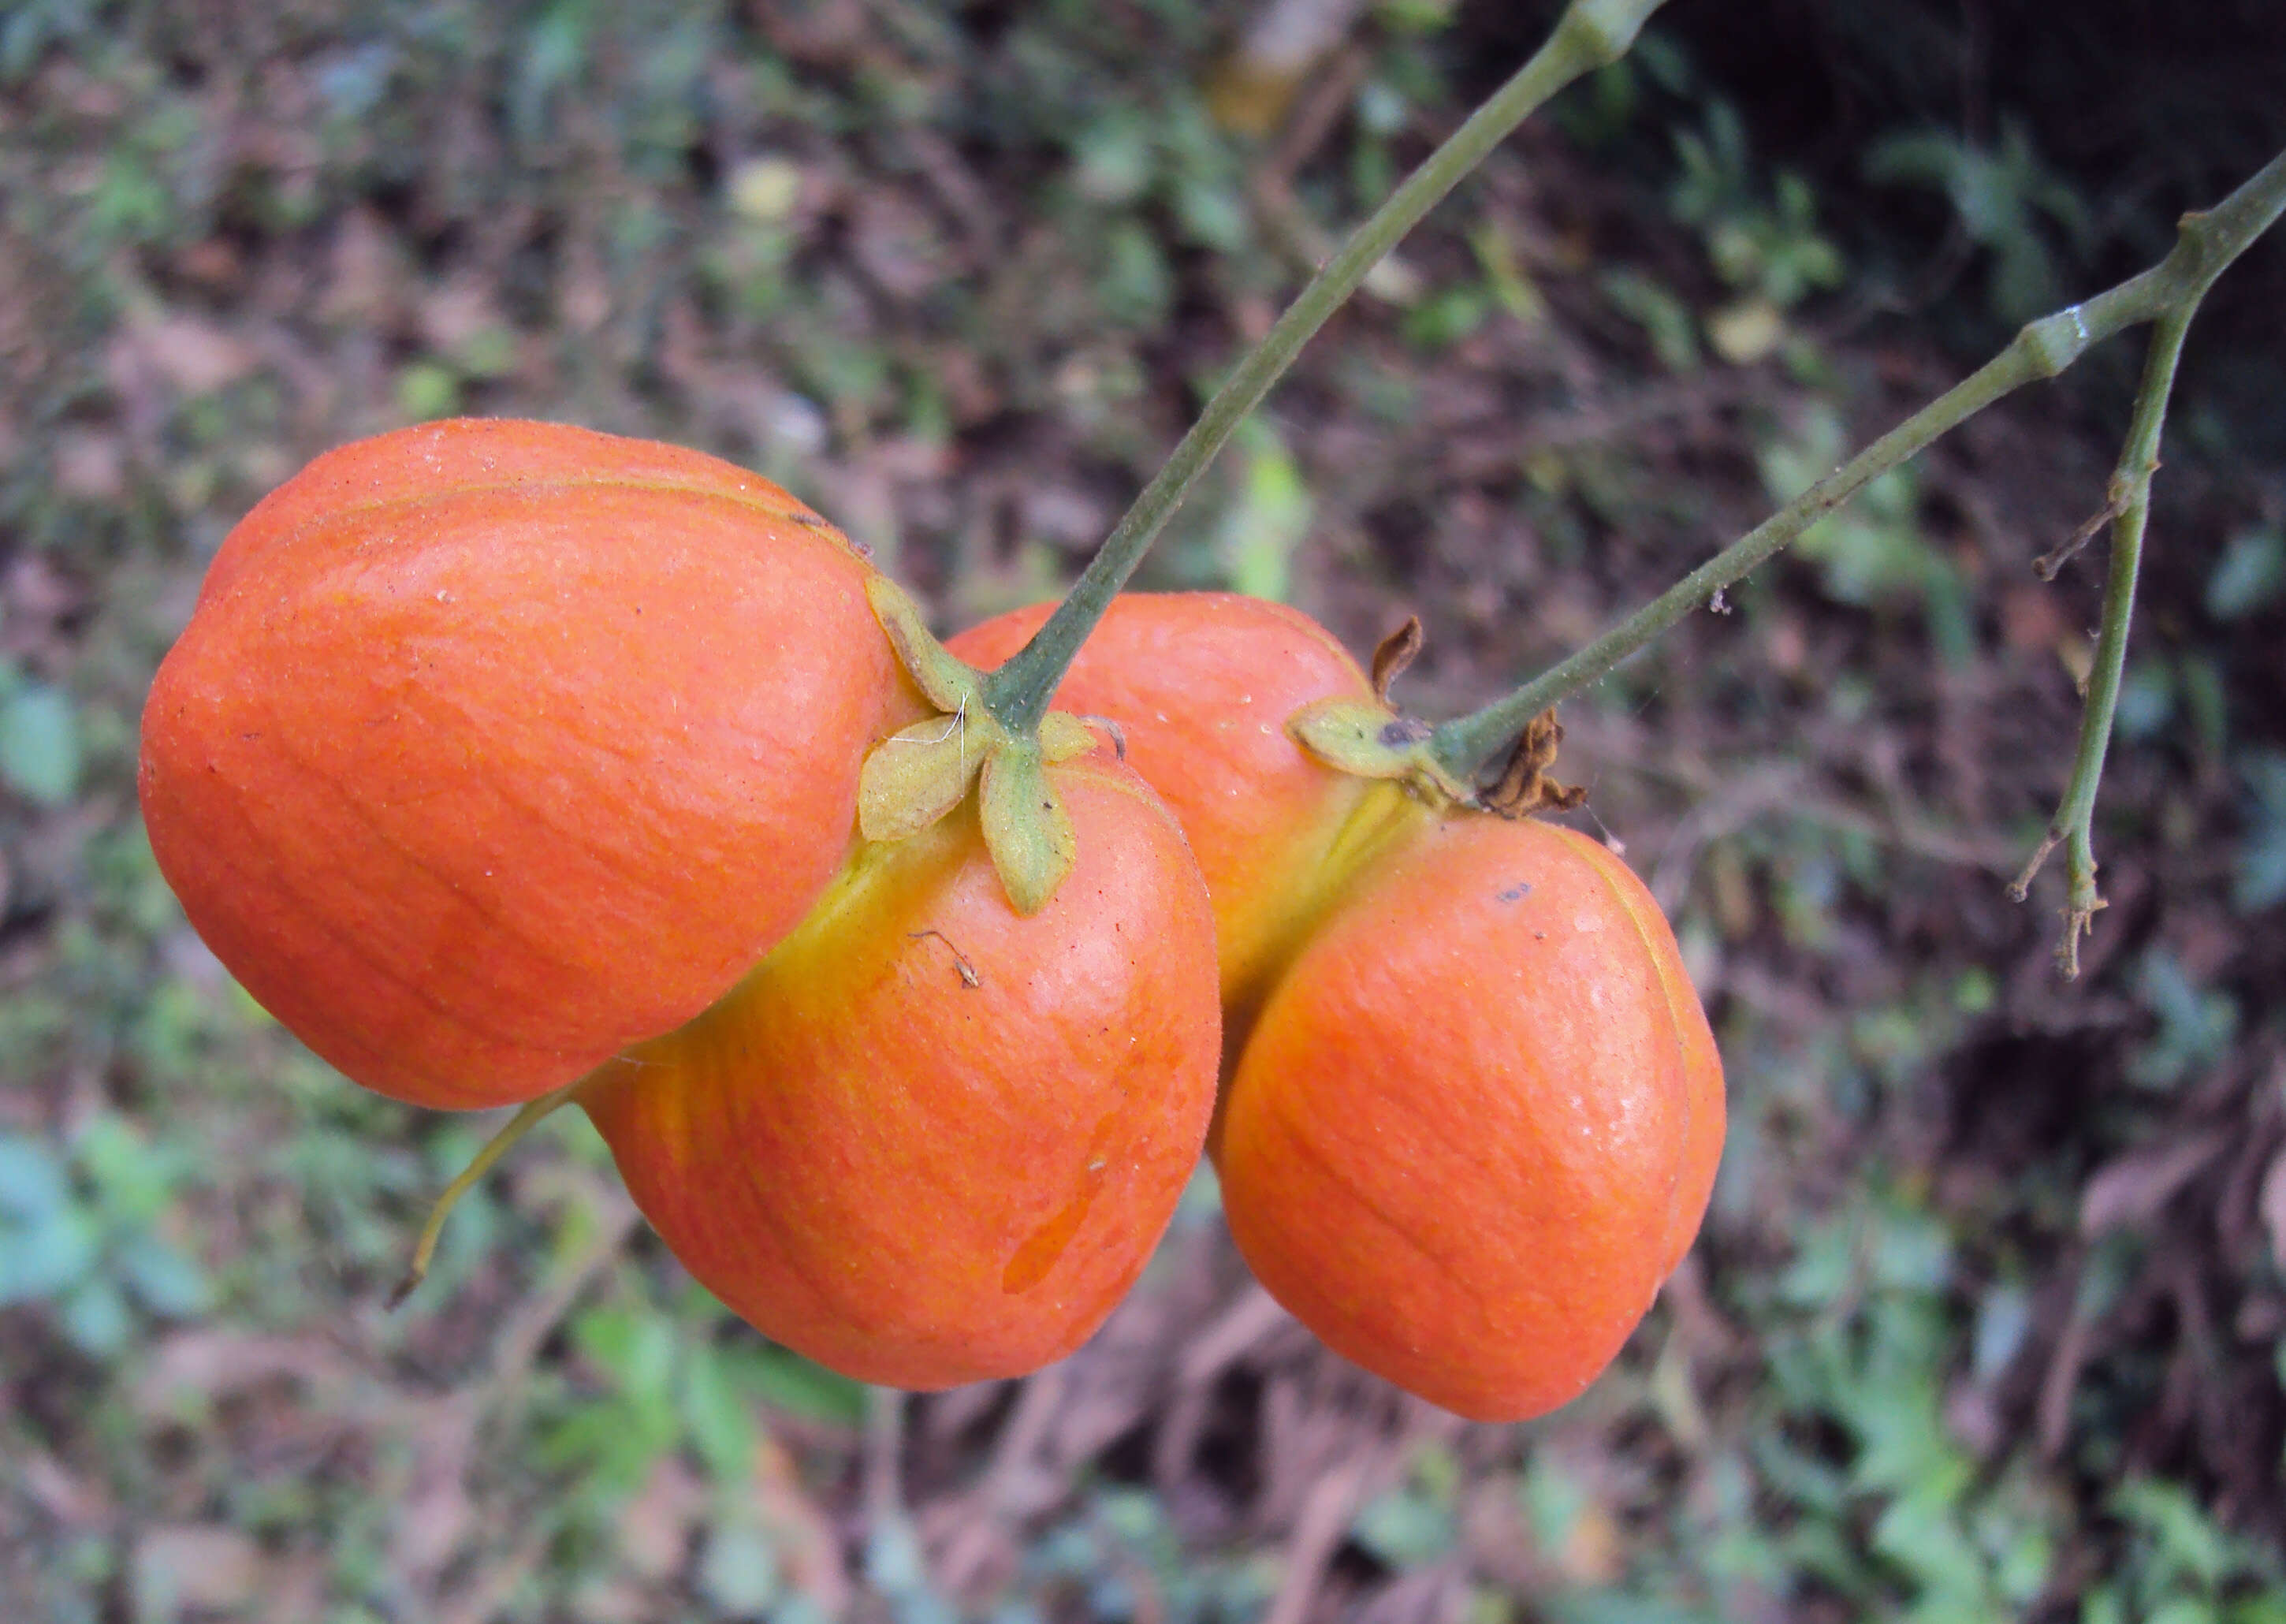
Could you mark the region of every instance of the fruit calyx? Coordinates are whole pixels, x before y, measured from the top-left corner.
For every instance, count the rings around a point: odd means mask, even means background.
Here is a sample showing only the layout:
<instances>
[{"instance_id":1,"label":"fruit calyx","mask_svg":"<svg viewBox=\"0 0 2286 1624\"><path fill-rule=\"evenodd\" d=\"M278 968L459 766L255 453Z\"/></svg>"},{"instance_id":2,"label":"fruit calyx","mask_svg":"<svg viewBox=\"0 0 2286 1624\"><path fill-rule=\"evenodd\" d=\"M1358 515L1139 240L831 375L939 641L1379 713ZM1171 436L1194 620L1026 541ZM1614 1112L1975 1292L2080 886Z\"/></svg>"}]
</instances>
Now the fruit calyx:
<instances>
[{"instance_id":1,"label":"fruit calyx","mask_svg":"<svg viewBox=\"0 0 2286 1624\"><path fill-rule=\"evenodd\" d=\"M1371 665L1372 700L1333 697L1305 706L1288 720L1288 732L1304 749L1329 767L1356 777L1396 781L1439 813L1461 808L1517 819L1545 811L1573 810L1585 803L1586 790L1561 784L1549 777L1564 733L1553 706L1529 721L1494 784L1480 790L1458 779L1434 753L1434 729L1427 723L1403 714L1391 699L1392 683L1417 656L1424 641L1418 617L1410 617L1376 648Z\"/></svg>"},{"instance_id":2,"label":"fruit calyx","mask_svg":"<svg viewBox=\"0 0 2286 1624\"><path fill-rule=\"evenodd\" d=\"M878 575L867 586L868 599L902 665L939 713L893 734L874 749L863 766L858 791L858 831L866 841L898 841L927 828L955 809L978 781L982 838L1012 906L1028 917L1044 908L1076 863L1076 834L1045 769L1092 750L1095 737L1086 724L1066 713L1049 712L1034 733L1005 726L985 704L983 674L950 653L928 630L917 604L888 578Z\"/></svg>"},{"instance_id":3,"label":"fruit calyx","mask_svg":"<svg viewBox=\"0 0 2286 1624\"><path fill-rule=\"evenodd\" d=\"M1419 653L1424 639L1418 617L1409 617L1375 650L1371 666L1372 700L1333 697L1305 706L1288 720L1287 730L1298 745L1324 764L1352 776L1399 782L1410 792L1438 811L1477 805L1474 791L1450 774L1431 754L1432 729L1427 723L1401 714L1391 699L1391 686Z\"/></svg>"}]
</instances>

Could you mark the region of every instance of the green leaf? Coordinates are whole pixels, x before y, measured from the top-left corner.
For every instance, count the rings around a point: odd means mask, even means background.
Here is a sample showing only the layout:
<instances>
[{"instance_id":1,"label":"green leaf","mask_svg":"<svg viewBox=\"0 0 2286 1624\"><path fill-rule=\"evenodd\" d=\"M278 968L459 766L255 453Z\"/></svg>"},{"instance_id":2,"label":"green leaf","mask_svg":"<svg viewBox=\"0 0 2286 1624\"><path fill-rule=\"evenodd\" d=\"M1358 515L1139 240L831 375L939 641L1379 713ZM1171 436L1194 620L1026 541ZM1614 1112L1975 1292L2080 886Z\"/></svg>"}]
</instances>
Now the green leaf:
<instances>
[{"instance_id":1,"label":"green leaf","mask_svg":"<svg viewBox=\"0 0 2286 1624\"><path fill-rule=\"evenodd\" d=\"M1893 1501L1876 1521L1872 1532L1872 1549L1909 1572L1919 1585L1956 1597L1975 1597L1984 1590L1984 1564L1960 1528L1950 1497L1908 1493Z\"/></svg>"},{"instance_id":2,"label":"green leaf","mask_svg":"<svg viewBox=\"0 0 2286 1624\"><path fill-rule=\"evenodd\" d=\"M63 1205L69 1194L67 1179L47 1148L37 1141L17 1135L0 1135L0 1212L23 1218L42 1218Z\"/></svg>"},{"instance_id":3,"label":"green leaf","mask_svg":"<svg viewBox=\"0 0 2286 1624\"><path fill-rule=\"evenodd\" d=\"M835 1425L854 1427L863 1423L867 1404L865 1386L820 1366L784 1348L766 1344L758 1346L732 1346L714 1350L727 1383L751 1401L790 1415Z\"/></svg>"},{"instance_id":4,"label":"green leaf","mask_svg":"<svg viewBox=\"0 0 2286 1624\"><path fill-rule=\"evenodd\" d=\"M2254 913L2286 899L2286 754L2259 753L2248 761L2243 769L2253 802L2234 868L2233 903L2239 913Z\"/></svg>"},{"instance_id":5,"label":"green leaf","mask_svg":"<svg viewBox=\"0 0 2286 1624\"><path fill-rule=\"evenodd\" d=\"M1720 1624L1720 1614L1666 1599L1620 1591L1600 1591L1552 1596L1546 1599L1545 1612L1558 1624Z\"/></svg>"},{"instance_id":6,"label":"green leaf","mask_svg":"<svg viewBox=\"0 0 2286 1624\"><path fill-rule=\"evenodd\" d=\"M92 1118L81 1132L74 1147L75 1158L92 1183L104 1215L113 1224L125 1229L146 1225L169 1205L178 1170L177 1156L153 1144L138 1127L118 1116L106 1112Z\"/></svg>"},{"instance_id":7,"label":"green leaf","mask_svg":"<svg viewBox=\"0 0 2286 1624\"><path fill-rule=\"evenodd\" d=\"M67 696L40 682L26 681L0 702L0 779L26 800L44 808L67 804L78 789L82 768L82 750L76 714Z\"/></svg>"},{"instance_id":8,"label":"green leaf","mask_svg":"<svg viewBox=\"0 0 2286 1624\"><path fill-rule=\"evenodd\" d=\"M736 1490L750 1479L759 1431L721 1355L712 1344L702 1344L689 1349L685 1359L681 1393L681 1412L691 1440L718 1485Z\"/></svg>"},{"instance_id":9,"label":"green leaf","mask_svg":"<svg viewBox=\"0 0 2286 1624\"><path fill-rule=\"evenodd\" d=\"M1292 554L1308 534L1313 501L1299 468L1276 431L1257 420L1249 420L1239 430L1238 441L1245 471L1239 498L1223 516L1220 545L1233 589L1249 595L1282 601L1289 592Z\"/></svg>"},{"instance_id":10,"label":"green leaf","mask_svg":"<svg viewBox=\"0 0 2286 1624\"><path fill-rule=\"evenodd\" d=\"M1156 158L1149 120L1133 109L1120 108L1103 114L1080 134L1074 145L1074 180L1079 191L1092 201L1109 206L1124 205L1140 197L1153 178Z\"/></svg>"},{"instance_id":11,"label":"green leaf","mask_svg":"<svg viewBox=\"0 0 2286 1624\"><path fill-rule=\"evenodd\" d=\"M55 1296L85 1277L93 1268L99 1254L99 1231L91 1216L77 1207L67 1204L52 1209L36 1224L0 1235L0 1306Z\"/></svg>"},{"instance_id":12,"label":"green leaf","mask_svg":"<svg viewBox=\"0 0 2286 1624\"><path fill-rule=\"evenodd\" d=\"M1952 1248L1950 1234L1940 1221L1925 1214L1893 1211L1884 1216L1872 1248L1872 1274L1882 1286L1933 1292L1943 1290L1951 1275Z\"/></svg>"},{"instance_id":13,"label":"green leaf","mask_svg":"<svg viewBox=\"0 0 2286 1624\"><path fill-rule=\"evenodd\" d=\"M61 1326L71 1341L84 1352L98 1358L114 1353L123 1346L134 1325L126 1301L116 1286L103 1279L93 1279L84 1283L64 1302L60 1314Z\"/></svg>"},{"instance_id":14,"label":"green leaf","mask_svg":"<svg viewBox=\"0 0 2286 1624\"><path fill-rule=\"evenodd\" d=\"M2158 1029L2150 1041L2130 1057L2126 1070L2131 1081L2154 1090L2177 1086L2190 1076L2220 1060L2238 1029L2239 1007L2228 994L2194 986L2173 955L2160 947L2147 951L2136 974L2136 991L2139 1000L2158 1018Z\"/></svg>"},{"instance_id":15,"label":"green leaf","mask_svg":"<svg viewBox=\"0 0 2286 1624\"><path fill-rule=\"evenodd\" d=\"M155 1238L146 1235L134 1238L120 1250L117 1259L123 1280L138 1301L152 1313L164 1317L188 1317L204 1312L211 1301L210 1285L196 1261Z\"/></svg>"},{"instance_id":16,"label":"green leaf","mask_svg":"<svg viewBox=\"0 0 2286 1624\"><path fill-rule=\"evenodd\" d=\"M611 1376L622 1392L642 1399L664 1399L668 1393L675 1363L675 1336L672 1325L652 1315L619 1309L595 1309L582 1316L574 1326L573 1338L583 1355Z\"/></svg>"},{"instance_id":17,"label":"green leaf","mask_svg":"<svg viewBox=\"0 0 2286 1624\"><path fill-rule=\"evenodd\" d=\"M404 417L415 422L450 416L461 407L460 381L453 369L437 361L422 360L411 363L399 372L396 391L398 409Z\"/></svg>"},{"instance_id":18,"label":"green leaf","mask_svg":"<svg viewBox=\"0 0 2286 1624\"><path fill-rule=\"evenodd\" d=\"M2124 1483L2112 1499L2115 1512L2150 1534L2167 1566L2193 1576L2206 1588L2220 1583L2232 1565L2227 1537L2188 1492L2179 1484L2159 1478L2142 1478Z\"/></svg>"},{"instance_id":19,"label":"green leaf","mask_svg":"<svg viewBox=\"0 0 2286 1624\"><path fill-rule=\"evenodd\" d=\"M2205 595L2206 610L2215 619L2227 621L2240 619L2269 605L2286 587L2286 538L2274 529L2251 528L2238 532L2227 542L2209 579Z\"/></svg>"},{"instance_id":20,"label":"green leaf","mask_svg":"<svg viewBox=\"0 0 2286 1624\"><path fill-rule=\"evenodd\" d=\"M1689 306L1677 295L1645 274L1629 271L1616 271L1607 273L1600 281L1601 293L1614 309L1643 328L1661 364L1673 372L1694 371L1700 363L1696 321Z\"/></svg>"},{"instance_id":21,"label":"green leaf","mask_svg":"<svg viewBox=\"0 0 2286 1624\"><path fill-rule=\"evenodd\" d=\"M779 1565L772 1542L760 1529L741 1524L716 1526L709 1535L701 1556L698 1574L698 1588L723 1618L756 1619L777 1599L782 1588Z\"/></svg>"},{"instance_id":22,"label":"green leaf","mask_svg":"<svg viewBox=\"0 0 2286 1624\"><path fill-rule=\"evenodd\" d=\"M1410 1568L1423 1566L1440 1558L1452 1549L1457 1535L1451 1510L1414 1490L1392 1490L1377 1496L1360 1511L1353 1526L1352 1534L1369 1553L1395 1567Z\"/></svg>"}]
</instances>

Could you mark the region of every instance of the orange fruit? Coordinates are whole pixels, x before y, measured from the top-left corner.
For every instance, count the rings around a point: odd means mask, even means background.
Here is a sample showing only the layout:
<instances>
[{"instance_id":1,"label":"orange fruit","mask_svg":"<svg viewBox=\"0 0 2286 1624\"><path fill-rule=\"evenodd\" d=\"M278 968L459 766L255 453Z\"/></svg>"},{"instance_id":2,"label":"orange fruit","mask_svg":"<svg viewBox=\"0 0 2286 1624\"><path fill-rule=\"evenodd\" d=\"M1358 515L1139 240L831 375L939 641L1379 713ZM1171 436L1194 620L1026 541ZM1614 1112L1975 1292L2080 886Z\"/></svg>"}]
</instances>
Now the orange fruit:
<instances>
[{"instance_id":1,"label":"orange fruit","mask_svg":"<svg viewBox=\"0 0 2286 1624\"><path fill-rule=\"evenodd\" d=\"M1456 1412L1481 1419L1518 1419L1566 1402L1608 1364L1695 1236L1710 1194L1725 1129L1721 1059L1666 920L1625 864L1590 840L1549 824L1427 806L1394 783L1352 778L1317 761L1288 733L1287 720L1319 699L1370 699L1370 683L1322 627L1284 607L1223 593L1121 596L1074 661L1056 703L1121 723L1133 762L1166 799L1202 856L1225 954L1226 1074L1211 1147L1234 1240L1268 1289L1329 1344L1361 1365ZM974 661L1012 653L1043 614L1030 611L978 627L949 645Z\"/></svg>"},{"instance_id":2,"label":"orange fruit","mask_svg":"<svg viewBox=\"0 0 2286 1624\"><path fill-rule=\"evenodd\" d=\"M729 997L690 1024L635 1051L580 1094L642 1210L695 1276L770 1337L864 1381L927 1389L1026 1372L1072 1351L1097 1327L1139 1273L1196 1163L1213 1097L1219 1045L1210 911L1177 824L1135 776L1098 755L1048 769L1078 834L1078 863L1041 912L1020 917L985 855L974 799L916 836L864 847L804 921Z\"/></svg>"},{"instance_id":3,"label":"orange fruit","mask_svg":"<svg viewBox=\"0 0 2286 1624\"><path fill-rule=\"evenodd\" d=\"M453 421L390 433L324 454L249 512L217 554L191 620L158 672L144 714L139 792L154 852L194 926L252 995L319 1054L367 1087L424 1106L469 1108L529 1100L578 1077L630 1045L681 1025L715 1001L803 917L849 852L859 764L873 741L925 713L866 603L871 568L840 534L779 487L719 461L670 446L532 422Z\"/></svg>"}]
</instances>

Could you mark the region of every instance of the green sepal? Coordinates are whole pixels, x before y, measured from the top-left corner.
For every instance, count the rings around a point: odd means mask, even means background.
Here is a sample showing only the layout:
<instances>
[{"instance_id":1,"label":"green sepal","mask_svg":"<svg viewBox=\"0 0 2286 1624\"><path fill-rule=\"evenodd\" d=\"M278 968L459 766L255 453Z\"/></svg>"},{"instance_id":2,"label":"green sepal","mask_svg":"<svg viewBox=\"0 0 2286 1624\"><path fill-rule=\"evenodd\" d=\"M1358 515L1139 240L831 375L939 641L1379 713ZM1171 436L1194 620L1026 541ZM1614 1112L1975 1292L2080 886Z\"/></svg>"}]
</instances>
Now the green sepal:
<instances>
[{"instance_id":1,"label":"green sepal","mask_svg":"<svg viewBox=\"0 0 2286 1624\"><path fill-rule=\"evenodd\" d=\"M983 840L1012 905L1020 915L1031 916L1044 907L1076 863L1077 842L1075 829L1050 781L1039 748L1010 741L985 763L980 793L980 813Z\"/></svg>"},{"instance_id":2,"label":"green sepal","mask_svg":"<svg viewBox=\"0 0 2286 1624\"><path fill-rule=\"evenodd\" d=\"M1287 731L1302 747L1328 766L1356 777L1399 781L1433 805L1469 804L1473 799L1469 788L1454 780L1431 754L1431 728L1372 700L1328 698L1302 708L1288 720Z\"/></svg>"},{"instance_id":3,"label":"green sepal","mask_svg":"<svg viewBox=\"0 0 2286 1624\"><path fill-rule=\"evenodd\" d=\"M1070 713L1051 711L1042 720L1039 729L1039 745L1044 758L1049 764L1059 763L1089 753L1097 746L1096 732L1084 721Z\"/></svg>"},{"instance_id":4,"label":"green sepal","mask_svg":"<svg viewBox=\"0 0 2286 1624\"><path fill-rule=\"evenodd\" d=\"M902 666L941 714L898 731L875 747L861 768L857 809L859 832L866 841L897 841L926 829L957 808L981 773L979 811L984 843L1012 906L1028 917L1044 908L1077 862L1076 832L1046 775L1046 763L1068 760L1094 749L1097 738L1088 725L1069 713L1051 712L1042 720L1037 739L1014 737L986 708L981 674L953 656L930 633L918 606L892 579L878 575L867 581L867 599Z\"/></svg>"},{"instance_id":5,"label":"green sepal","mask_svg":"<svg viewBox=\"0 0 2286 1624\"><path fill-rule=\"evenodd\" d=\"M957 808L994 747L1005 736L989 718L979 715L974 727L967 710L909 726L880 743L863 762L858 791L858 821L861 836L871 841L899 840L930 826Z\"/></svg>"},{"instance_id":6,"label":"green sepal","mask_svg":"<svg viewBox=\"0 0 2286 1624\"><path fill-rule=\"evenodd\" d=\"M948 651L928 629L921 610L903 590L887 576L876 574L866 582L868 602L899 660L923 694L947 715L980 712L981 674Z\"/></svg>"},{"instance_id":7,"label":"green sepal","mask_svg":"<svg viewBox=\"0 0 2286 1624\"><path fill-rule=\"evenodd\" d=\"M1369 700L1330 698L1316 702L1296 713L1287 722L1288 732L1298 744L1326 764L1353 776L1383 779L1403 779L1413 770L1415 749L1422 736L1417 724L1410 724L1389 708Z\"/></svg>"}]
</instances>

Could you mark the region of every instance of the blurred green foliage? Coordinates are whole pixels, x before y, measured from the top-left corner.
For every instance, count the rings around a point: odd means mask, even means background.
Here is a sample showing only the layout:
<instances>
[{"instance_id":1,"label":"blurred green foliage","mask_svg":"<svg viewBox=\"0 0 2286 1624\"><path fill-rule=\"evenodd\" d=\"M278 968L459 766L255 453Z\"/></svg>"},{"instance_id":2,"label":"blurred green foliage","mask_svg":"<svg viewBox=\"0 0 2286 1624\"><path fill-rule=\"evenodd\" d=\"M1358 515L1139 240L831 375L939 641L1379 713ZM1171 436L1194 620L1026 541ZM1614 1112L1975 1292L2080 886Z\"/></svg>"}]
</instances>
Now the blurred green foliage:
<instances>
[{"instance_id":1,"label":"blurred green foliage","mask_svg":"<svg viewBox=\"0 0 2286 1624\"><path fill-rule=\"evenodd\" d=\"M2085 259L2093 248L2093 230L2088 209L2077 191L2044 165L2025 127L2013 120L2004 124L1998 144L1988 148L1949 133L1917 132L1895 135L1874 146L1864 156L1864 176L1876 185L1919 186L1943 194L1967 239L1992 256L1988 294L1993 316L2011 327L2045 313L2063 303L2065 288L2047 233L2060 229L2077 258Z\"/></svg>"},{"instance_id":2,"label":"blurred green foliage","mask_svg":"<svg viewBox=\"0 0 2286 1624\"><path fill-rule=\"evenodd\" d=\"M1910 464L1889 470L1869 484L1849 506L1815 523L1795 542L1795 554L1817 565L1823 589L1834 602L1863 609L1905 603L1921 611L1932 644L1948 663L1959 668L1975 658L1976 637L1969 587L1951 560L1930 543L1919 526L1918 475ZM1788 501L1839 466L1851 445L1840 414L1825 402L1815 402L1782 431L1765 441L1756 456L1764 487L1774 503Z\"/></svg>"},{"instance_id":3,"label":"blurred green foliage","mask_svg":"<svg viewBox=\"0 0 2286 1624\"><path fill-rule=\"evenodd\" d=\"M212 1293L201 1265L164 1236L177 1186L189 1170L186 1151L156 1145L135 1123L106 1112L83 1126L69 1147L68 1161L40 1140L18 1135L0 1136L0 1308L25 1303L51 1305L63 1332L84 1353L101 1360L124 1352L146 1317L177 1318L199 1314L209 1305Z\"/></svg>"},{"instance_id":4,"label":"blurred green foliage","mask_svg":"<svg viewBox=\"0 0 2286 1624\"><path fill-rule=\"evenodd\" d=\"M772 7L580 1L349 3L219 21L177 7L23 0L0 16L0 185L10 261L42 289L42 368L8 382L19 438L0 470L0 524L13 558L50 562L89 596L57 647L0 664L0 852L10 958L0 1034L0 1333L7 1357L61 1374L43 1409L0 1418L5 1491L26 1442L126 1510L67 1544L33 1619L120 1617L141 1524L197 1518L307 1565L327 1623L413 1618L389 1498L415 1453L389 1393L356 1390L384 1422L313 1442L288 1430L240 1448L197 1406L154 1416L136 1394L166 1339L204 1332L358 1340L408 1407L464 1389L480 1395L481 1461L469 1478L509 1573L500 1615L607 1620L627 1524L694 1481L696 1505L669 1522L686 1615L817 1623L757 1462L791 1441L826 1462L854 1460L865 1392L737 1328L717 1305L637 1245L583 1281L530 1372L492 1385L484 1334L589 1255L603 1224L601 1149L584 1128L555 1129L528 1176L478 1191L449 1227L435 1273L404 1318L369 1309L477 1131L351 1091L258 1013L187 933L131 816L134 715L191 582L226 526L316 442L453 410L535 410L704 444L810 490L885 441L945 447L1076 483L1132 484L1178 429L1161 375L1210 378L1232 355L1198 311L1271 305L1298 274L1249 185L1262 154L1213 124L1197 86L1224 18L1187 1L871 8L863 49L799 30L773 39ZM1712 1292L1751 1347L1727 1387L1704 1385L1662 1311L1625 1365L1579 1407L1662 1478L1615 1489L1557 1447L1565 1419L1464 1449L1431 1445L1358 1510L1343 1560L1376 1576L1434 1574L1470 1559L1487 1505L1537 1553L1543 1588L1523 1599L1477 1581L1469 1624L1805 1616L2272 1623L2282 1616L2276 1555L2169 1478L2111 1470L2158 1377L2130 1346L2096 1370L2061 1462L2004 1438L1979 1447L1949 1406L1989 1394L2033 1344L2039 1260L2075 1235L2081 1163L2133 1144L2252 1042L2277 1031L2260 989L2229 984L2210 957L2155 940L2125 958L2076 1137L1998 1194L1943 1200L1900 1151L1915 1094L2012 1016L1983 942L1936 947L1866 939L1907 861L1880 831L1841 825L1805 799L1711 837L1677 919L1694 951L1783 966L1806 986L1849 989L1794 1028L1732 998L1722 1037L1736 1089ZM1440 363L1601 303L1635 335L1633 366L1680 374L1774 354L1803 382L1798 410L1754 415L1742 457L1772 501L1841 459L1855 400L1801 335L1849 269L1814 193L1657 33L1564 100L1559 121L1583 145L1644 137L1644 230L1680 232L1667 261L1596 258L1575 288L1464 190L1418 296L1324 359L1312 384L1381 438L1413 433L1438 407ZM1202 1542L1127 1466L1094 1470L1034 1523L997 1596L993 1624L1259 1618L1281 1581L1275 1548L1236 1532ZM2233 711L2225 656L2194 635L2140 630L2123 739L2211 769L2240 826L2211 840L2249 934L2286 898L2286 758L2264 717ZM1275 422L1252 423L1154 561L1155 579L1275 595L1307 586L1312 531L1357 501ZM1955 671L1982 648L1975 582L1935 538L1909 469L1804 538L1801 594L1886 629L1897 621ZM1990 261L1990 300L2048 298L2087 230L2030 138L1901 137L1867 158L1882 184L1935 191ZM1295 193L1308 223L1336 234L1384 192L1454 107L1439 3L1380 7L1361 79ZM1526 464L1515 500L1553 571L1617 592L1627 547L1707 516L1639 457L1566 444ZM2248 524L2202 566L2190 611L2253 640L2274 631L2286 564L2275 522ZM948 599L1050 587L1092 540L1028 509L1006 558L947 541ZM920 1528L902 1511L868 1526L857 1564L900 1624L965 1615L931 1584ZM1896 698L1866 671L1817 669L1802 712L1813 725L1881 726ZM2129 1235L2088 1249L2077 1318L2089 1325L2131 1296L2148 1250ZM753 397L706 405L675 349L696 319ZM898 207L936 195L937 143L992 189L937 210ZM383 290L366 301L328 257L367 232ZM1842 1188L1808 1165L1836 1139L1869 1149ZM1665 668L1646 661L1608 690L1627 706L1655 703ZM1803 606L1768 581L1738 595L1762 627ZM218 331L248 309L296 367ZM187 256L217 243L252 261L199 280Z\"/></svg>"}]
</instances>

